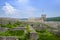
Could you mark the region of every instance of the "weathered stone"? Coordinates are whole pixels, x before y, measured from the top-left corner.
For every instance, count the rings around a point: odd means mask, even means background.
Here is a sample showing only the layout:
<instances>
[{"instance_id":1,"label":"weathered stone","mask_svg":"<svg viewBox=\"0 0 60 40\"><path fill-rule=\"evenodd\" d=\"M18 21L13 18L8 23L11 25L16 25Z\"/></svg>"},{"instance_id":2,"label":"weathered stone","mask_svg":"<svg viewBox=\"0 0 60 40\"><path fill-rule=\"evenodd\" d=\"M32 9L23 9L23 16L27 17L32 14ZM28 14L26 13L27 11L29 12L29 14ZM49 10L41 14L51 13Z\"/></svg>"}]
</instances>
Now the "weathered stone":
<instances>
[{"instance_id":1,"label":"weathered stone","mask_svg":"<svg viewBox=\"0 0 60 40\"><path fill-rule=\"evenodd\" d=\"M16 38L12 37L7 37L6 40L16 40Z\"/></svg>"},{"instance_id":2,"label":"weathered stone","mask_svg":"<svg viewBox=\"0 0 60 40\"><path fill-rule=\"evenodd\" d=\"M30 40L37 40L38 38L38 34L33 32L31 32L30 35Z\"/></svg>"},{"instance_id":3,"label":"weathered stone","mask_svg":"<svg viewBox=\"0 0 60 40\"><path fill-rule=\"evenodd\" d=\"M2 36L1 35L0 40L19 40L17 38L13 36L14 37L10 36Z\"/></svg>"},{"instance_id":4,"label":"weathered stone","mask_svg":"<svg viewBox=\"0 0 60 40\"><path fill-rule=\"evenodd\" d=\"M3 40L2 36L1 38L0 36L0 40Z\"/></svg>"},{"instance_id":5,"label":"weathered stone","mask_svg":"<svg viewBox=\"0 0 60 40\"><path fill-rule=\"evenodd\" d=\"M9 28L0 27L0 32L6 32L8 29Z\"/></svg>"},{"instance_id":6,"label":"weathered stone","mask_svg":"<svg viewBox=\"0 0 60 40\"><path fill-rule=\"evenodd\" d=\"M25 27L16 27L14 28L9 29L13 31L18 30L25 30L27 28Z\"/></svg>"}]
</instances>

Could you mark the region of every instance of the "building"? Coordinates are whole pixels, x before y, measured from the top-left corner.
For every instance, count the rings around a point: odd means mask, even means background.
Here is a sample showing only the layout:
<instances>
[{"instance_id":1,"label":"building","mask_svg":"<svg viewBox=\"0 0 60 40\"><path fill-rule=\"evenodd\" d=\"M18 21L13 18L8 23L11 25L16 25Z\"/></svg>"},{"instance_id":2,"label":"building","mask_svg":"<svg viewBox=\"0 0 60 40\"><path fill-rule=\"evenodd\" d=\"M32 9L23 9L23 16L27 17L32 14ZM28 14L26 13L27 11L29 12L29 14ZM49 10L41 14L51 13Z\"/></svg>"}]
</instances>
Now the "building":
<instances>
[{"instance_id":1,"label":"building","mask_svg":"<svg viewBox=\"0 0 60 40\"><path fill-rule=\"evenodd\" d=\"M44 22L46 18L46 16L47 15L43 14L42 14L40 19L40 17L38 18L39 17L33 18L28 18L28 21L31 22Z\"/></svg>"},{"instance_id":2,"label":"building","mask_svg":"<svg viewBox=\"0 0 60 40\"><path fill-rule=\"evenodd\" d=\"M5 24L9 23L9 22L13 24L14 23L17 21L19 21L19 19L15 18L0 18L0 24Z\"/></svg>"}]
</instances>

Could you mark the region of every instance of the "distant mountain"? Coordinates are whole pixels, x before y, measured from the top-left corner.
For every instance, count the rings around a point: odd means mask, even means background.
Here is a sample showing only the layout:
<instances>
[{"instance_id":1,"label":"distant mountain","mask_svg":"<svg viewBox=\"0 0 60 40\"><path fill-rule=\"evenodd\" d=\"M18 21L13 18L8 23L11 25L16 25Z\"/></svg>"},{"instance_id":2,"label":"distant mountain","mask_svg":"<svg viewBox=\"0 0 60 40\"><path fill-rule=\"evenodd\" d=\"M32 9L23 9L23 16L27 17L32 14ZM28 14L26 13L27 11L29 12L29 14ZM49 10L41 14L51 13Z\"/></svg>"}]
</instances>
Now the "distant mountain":
<instances>
[{"instance_id":1,"label":"distant mountain","mask_svg":"<svg viewBox=\"0 0 60 40\"><path fill-rule=\"evenodd\" d=\"M23 20L21 21L25 20L28 20L28 18L20 18L22 19L14 18L1 18L0 16L0 21L3 20L8 20L12 21L17 20ZM46 21L60 21L60 17L49 17L51 18L46 18ZM40 19L38 16L36 19Z\"/></svg>"},{"instance_id":2,"label":"distant mountain","mask_svg":"<svg viewBox=\"0 0 60 40\"><path fill-rule=\"evenodd\" d=\"M28 18L22 18L19 20L28 20Z\"/></svg>"},{"instance_id":3,"label":"distant mountain","mask_svg":"<svg viewBox=\"0 0 60 40\"><path fill-rule=\"evenodd\" d=\"M60 17L52 17L50 18L46 18L46 21L60 21Z\"/></svg>"}]
</instances>

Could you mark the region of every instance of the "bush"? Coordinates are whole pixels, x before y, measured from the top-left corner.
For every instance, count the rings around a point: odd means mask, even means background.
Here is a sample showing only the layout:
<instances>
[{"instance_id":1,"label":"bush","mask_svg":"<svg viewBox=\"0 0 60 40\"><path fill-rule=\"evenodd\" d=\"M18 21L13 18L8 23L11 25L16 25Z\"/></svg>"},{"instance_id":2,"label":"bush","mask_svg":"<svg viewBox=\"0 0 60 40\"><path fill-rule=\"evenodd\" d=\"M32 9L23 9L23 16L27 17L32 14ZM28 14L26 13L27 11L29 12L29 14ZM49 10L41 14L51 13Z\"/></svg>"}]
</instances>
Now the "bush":
<instances>
[{"instance_id":1,"label":"bush","mask_svg":"<svg viewBox=\"0 0 60 40\"><path fill-rule=\"evenodd\" d=\"M37 31L39 36L38 40L60 40L58 37L51 33L46 30L45 31L41 30L42 31Z\"/></svg>"},{"instance_id":2,"label":"bush","mask_svg":"<svg viewBox=\"0 0 60 40\"><path fill-rule=\"evenodd\" d=\"M0 35L1 36L23 36L24 35L24 31L22 30L20 30L12 31L9 30L5 32L1 32Z\"/></svg>"}]
</instances>

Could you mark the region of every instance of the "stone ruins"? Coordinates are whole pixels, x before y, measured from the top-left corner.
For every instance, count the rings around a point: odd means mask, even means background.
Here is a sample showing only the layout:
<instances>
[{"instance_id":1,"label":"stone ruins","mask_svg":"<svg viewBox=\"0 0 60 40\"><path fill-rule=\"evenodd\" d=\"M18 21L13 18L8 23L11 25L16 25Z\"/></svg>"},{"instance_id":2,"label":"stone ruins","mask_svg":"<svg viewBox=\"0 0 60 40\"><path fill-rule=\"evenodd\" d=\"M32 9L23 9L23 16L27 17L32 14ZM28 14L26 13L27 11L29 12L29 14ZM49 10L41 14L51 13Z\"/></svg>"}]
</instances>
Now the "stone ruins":
<instances>
[{"instance_id":1,"label":"stone ruins","mask_svg":"<svg viewBox=\"0 0 60 40\"><path fill-rule=\"evenodd\" d=\"M50 21L45 21L46 17L46 15L41 15L41 18L28 18L28 20L22 20L18 19L14 20L16 19L6 18L0 18L1 22L0 20L0 24L4 24L8 23L9 20L12 24L13 23L18 20L21 21L23 21L30 25L29 30L31 30L30 35L30 40L37 40L38 39L38 35L35 30L35 29L38 30L46 29L46 25L49 26L51 26L49 27L53 29L47 29L48 31L53 32L54 32L54 33L59 35L60 34L59 30L60 32L60 22ZM12 36L8 36L6 37L0 36L0 40L19 40L17 38L13 36L12 38ZM10 30L14 31L15 30L24 30L24 32L26 28L24 27L18 27L14 28L10 29ZM6 28L1 28L0 26L0 32L4 32L9 29Z\"/></svg>"}]
</instances>

